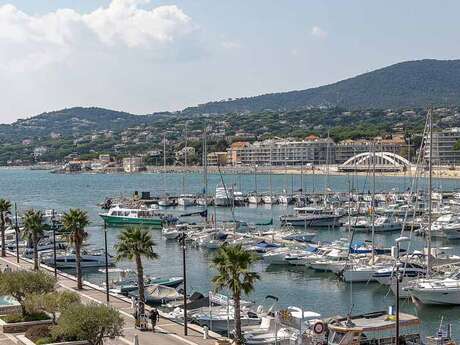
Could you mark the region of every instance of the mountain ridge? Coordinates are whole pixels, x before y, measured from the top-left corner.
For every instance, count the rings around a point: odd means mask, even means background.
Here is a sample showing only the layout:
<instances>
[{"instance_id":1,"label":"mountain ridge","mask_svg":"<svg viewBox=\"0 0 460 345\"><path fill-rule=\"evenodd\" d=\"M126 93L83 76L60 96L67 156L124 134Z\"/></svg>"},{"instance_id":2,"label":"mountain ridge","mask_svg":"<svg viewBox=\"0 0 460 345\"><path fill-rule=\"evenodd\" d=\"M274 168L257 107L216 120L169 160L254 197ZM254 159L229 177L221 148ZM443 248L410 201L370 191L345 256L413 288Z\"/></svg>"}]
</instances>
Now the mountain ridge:
<instances>
[{"instance_id":1,"label":"mountain ridge","mask_svg":"<svg viewBox=\"0 0 460 345\"><path fill-rule=\"evenodd\" d=\"M270 93L257 96L239 98L234 100L210 102L187 108L182 111L187 112L207 112L211 113L242 112L247 111L252 112L270 109L276 111L294 110L322 106L340 106L351 110L371 108L386 108L425 107L432 104L440 104L449 103L453 105L460 105L460 60L446 60L424 59L400 62L333 83L313 88L276 93Z\"/></svg>"}]
</instances>

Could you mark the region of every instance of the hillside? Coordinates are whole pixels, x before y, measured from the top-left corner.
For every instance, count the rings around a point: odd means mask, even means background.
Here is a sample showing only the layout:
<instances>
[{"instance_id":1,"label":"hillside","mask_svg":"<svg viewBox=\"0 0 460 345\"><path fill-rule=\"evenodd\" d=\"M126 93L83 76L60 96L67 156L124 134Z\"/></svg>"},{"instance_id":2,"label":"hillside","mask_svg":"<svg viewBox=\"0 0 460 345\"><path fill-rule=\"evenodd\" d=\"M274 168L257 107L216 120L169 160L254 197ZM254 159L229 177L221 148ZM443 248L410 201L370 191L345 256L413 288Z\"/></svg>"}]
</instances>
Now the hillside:
<instances>
[{"instance_id":1,"label":"hillside","mask_svg":"<svg viewBox=\"0 0 460 345\"><path fill-rule=\"evenodd\" d=\"M460 105L460 60L420 60L399 63L332 84L305 90L269 94L253 97L242 98L229 101L212 102L183 110L191 114L197 112L216 113L241 112L247 111L256 112L267 109L276 110L290 110L301 109L313 106L324 106L337 105L341 107L350 109L379 108L424 107L431 104L436 105Z\"/></svg>"},{"instance_id":2,"label":"hillside","mask_svg":"<svg viewBox=\"0 0 460 345\"><path fill-rule=\"evenodd\" d=\"M80 135L103 130L120 131L127 128L140 125L149 124L152 120L154 116L150 115L133 115L128 113L93 107L89 108L77 107L57 111L44 113L27 119L21 119L10 125L0 125L0 139L4 140L34 137L47 136L51 133L58 133L64 136L75 135Z\"/></svg>"}]
</instances>

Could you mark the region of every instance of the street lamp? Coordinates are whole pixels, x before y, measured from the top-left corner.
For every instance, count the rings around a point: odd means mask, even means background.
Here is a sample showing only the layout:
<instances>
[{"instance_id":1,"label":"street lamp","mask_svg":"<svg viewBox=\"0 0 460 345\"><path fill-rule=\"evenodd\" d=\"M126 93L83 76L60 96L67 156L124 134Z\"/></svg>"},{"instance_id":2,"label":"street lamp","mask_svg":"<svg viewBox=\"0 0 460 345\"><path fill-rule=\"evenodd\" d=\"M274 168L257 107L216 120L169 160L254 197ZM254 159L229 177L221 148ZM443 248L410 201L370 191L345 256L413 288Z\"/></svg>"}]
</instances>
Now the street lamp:
<instances>
[{"instance_id":1,"label":"street lamp","mask_svg":"<svg viewBox=\"0 0 460 345\"><path fill-rule=\"evenodd\" d=\"M108 260L108 253L107 234L107 227L105 219L104 221L104 235L105 255L105 267L106 291L106 298L107 304L108 304L110 300L109 287L109 274L108 267L109 269Z\"/></svg>"},{"instance_id":2,"label":"street lamp","mask_svg":"<svg viewBox=\"0 0 460 345\"><path fill-rule=\"evenodd\" d=\"M16 251L16 260L18 264L19 262L19 234L18 217L17 209L17 205L15 202L15 233Z\"/></svg>"},{"instance_id":3,"label":"street lamp","mask_svg":"<svg viewBox=\"0 0 460 345\"><path fill-rule=\"evenodd\" d=\"M52 223L53 241L53 255L54 271L54 275L57 280L57 265L56 258L57 254L56 241L56 226L55 215L55 211L53 208L52 212L52 216L51 219Z\"/></svg>"},{"instance_id":4,"label":"street lamp","mask_svg":"<svg viewBox=\"0 0 460 345\"><path fill-rule=\"evenodd\" d=\"M183 270L183 276L184 298L184 305L183 309L184 313L183 315L184 319L184 335L186 336L188 335L187 314L187 294L186 273L186 240L187 236L183 231L178 237L179 242L182 248Z\"/></svg>"},{"instance_id":5,"label":"street lamp","mask_svg":"<svg viewBox=\"0 0 460 345\"><path fill-rule=\"evenodd\" d=\"M408 237L400 237L395 240L397 248L396 269L396 340L395 344L398 345L400 344L399 337L400 333L399 318L399 311L400 307L399 302L399 294L400 282L402 279L402 277L399 270L401 264L400 259L400 243L402 242L406 242L410 240Z\"/></svg>"}]
</instances>

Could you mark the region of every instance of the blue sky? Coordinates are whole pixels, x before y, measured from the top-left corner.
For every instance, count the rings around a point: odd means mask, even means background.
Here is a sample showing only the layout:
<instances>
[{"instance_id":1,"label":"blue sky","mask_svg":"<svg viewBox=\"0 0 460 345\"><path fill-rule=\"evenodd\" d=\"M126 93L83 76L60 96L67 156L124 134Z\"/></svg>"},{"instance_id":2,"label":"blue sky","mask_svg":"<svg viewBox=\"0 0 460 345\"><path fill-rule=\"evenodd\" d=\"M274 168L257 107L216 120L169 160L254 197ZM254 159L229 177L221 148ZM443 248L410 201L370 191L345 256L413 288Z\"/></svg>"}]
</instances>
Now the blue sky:
<instances>
[{"instance_id":1,"label":"blue sky","mask_svg":"<svg viewBox=\"0 0 460 345\"><path fill-rule=\"evenodd\" d=\"M124 0L0 0L0 90L4 96L0 117L0 122L11 122L17 118L71 106L99 106L136 113L145 113L164 110L175 110L207 101L313 87L336 81L397 62L424 58L455 59L460 55L458 14L460 10L460 1L430 1L278 0L176 0L166 1Z\"/></svg>"}]
</instances>

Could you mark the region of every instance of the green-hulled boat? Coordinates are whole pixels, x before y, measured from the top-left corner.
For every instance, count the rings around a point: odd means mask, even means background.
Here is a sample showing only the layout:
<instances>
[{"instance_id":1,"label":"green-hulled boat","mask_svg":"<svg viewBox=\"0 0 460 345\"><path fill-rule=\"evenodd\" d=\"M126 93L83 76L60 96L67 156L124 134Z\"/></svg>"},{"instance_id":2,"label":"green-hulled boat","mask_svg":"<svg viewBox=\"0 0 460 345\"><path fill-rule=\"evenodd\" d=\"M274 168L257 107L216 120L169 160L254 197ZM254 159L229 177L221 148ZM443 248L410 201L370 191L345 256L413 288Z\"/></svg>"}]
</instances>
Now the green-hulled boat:
<instances>
[{"instance_id":1,"label":"green-hulled boat","mask_svg":"<svg viewBox=\"0 0 460 345\"><path fill-rule=\"evenodd\" d=\"M161 228L163 221L163 216L151 209L138 209L122 208L118 206L115 206L106 213L101 213L100 216L105 222L108 226L116 226L131 225L136 224L149 226Z\"/></svg>"}]
</instances>

